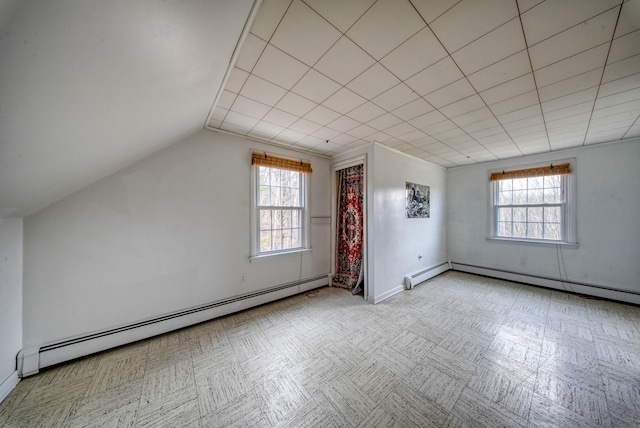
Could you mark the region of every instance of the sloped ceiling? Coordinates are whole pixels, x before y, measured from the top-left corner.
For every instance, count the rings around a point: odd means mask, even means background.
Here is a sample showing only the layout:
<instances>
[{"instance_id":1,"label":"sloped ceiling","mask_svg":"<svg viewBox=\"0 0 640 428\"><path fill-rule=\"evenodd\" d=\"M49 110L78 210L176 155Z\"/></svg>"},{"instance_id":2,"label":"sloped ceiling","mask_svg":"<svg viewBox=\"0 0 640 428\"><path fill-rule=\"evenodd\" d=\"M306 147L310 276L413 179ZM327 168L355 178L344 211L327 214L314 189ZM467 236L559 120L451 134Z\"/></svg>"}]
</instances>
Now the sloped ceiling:
<instances>
[{"instance_id":1,"label":"sloped ceiling","mask_svg":"<svg viewBox=\"0 0 640 428\"><path fill-rule=\"evenodd\" d=\"M447 167L514 157L640 136L640 0L400 0L264 0L206 126L311 152L331 156L375 140L406 153Z\"/></svg>"},{"instance_id":2,"label":"sloped ceiling","mask_svg":"<svg viewBox=\"0 0 640 428\"><path fill-rule=\"evenodd\" d=\"M0 217L25 216L98 179L182 138L203 128L253 4L252 0L215 1L207 0L181 1L137 0L83 1L1 0L0 5L0 160Z\"/></svg>"}]
</instances>

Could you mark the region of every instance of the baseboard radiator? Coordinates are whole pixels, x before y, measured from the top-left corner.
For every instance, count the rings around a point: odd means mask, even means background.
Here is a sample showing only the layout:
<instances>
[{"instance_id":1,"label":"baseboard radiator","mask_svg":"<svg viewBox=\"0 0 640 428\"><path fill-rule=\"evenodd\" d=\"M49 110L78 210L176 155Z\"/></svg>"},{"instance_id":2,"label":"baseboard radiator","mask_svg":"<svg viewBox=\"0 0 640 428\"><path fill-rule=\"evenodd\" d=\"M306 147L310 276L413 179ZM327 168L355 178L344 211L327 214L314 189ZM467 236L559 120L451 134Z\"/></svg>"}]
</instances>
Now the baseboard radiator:
<instances>
[{"instance_id":1,"label":"baseboard radiator","mask_svg":"<svg viewBox=\"0 0 640 428\"><path fill-rule=\"evenodd\" d=\"M148 338L253 307L318 288L329 284L329 274L288 283L255 292L245 294L145 320L118 327L71 338L21 350L17 357L18 376L24 377L36 374L41 369L112 348Z\"/></svg>"},{"instance_id":2,"label":"baseboard radiator","mask_svg":"<svg viewBox=\"0 0 640 428\"><path fill-rule=\"evenodd\" d=\"M455 262L451 261L452 270L470 273L512 281L517 282L575 293L630 303L640 305L640 292L618 288L580 282L549 277L527 274L506 270Z\"/></svg>"},{"instance_id":3,"label":"baseboard radiator","mask_svg":"<svg viewBox=\"0 0 640 428\"><path fill-rule=\"evenodd\" d=\"M413 288L417 285L446 271L450 269L450 265L447 261L437 265L408 275L404 279L404 283L405 289L409 290Z\"/></svg>"}]
</instances>

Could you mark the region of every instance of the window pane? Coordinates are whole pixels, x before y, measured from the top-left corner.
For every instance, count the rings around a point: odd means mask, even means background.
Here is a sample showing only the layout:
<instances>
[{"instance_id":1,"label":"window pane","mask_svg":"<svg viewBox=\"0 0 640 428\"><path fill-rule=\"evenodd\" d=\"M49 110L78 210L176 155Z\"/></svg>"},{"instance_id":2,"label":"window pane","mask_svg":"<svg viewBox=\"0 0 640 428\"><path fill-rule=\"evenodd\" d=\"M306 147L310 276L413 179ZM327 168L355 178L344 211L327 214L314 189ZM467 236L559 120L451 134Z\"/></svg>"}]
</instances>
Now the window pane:
<instances>
[{"instance_id":1,"label":"window pane","mask_svg":"<svg viewBox=\"0 0 640 428\"><path fill-rule=\"evenodd\" d=\"M544 186L545 188L554 187L560 187L560 177L559 175L555 175L553 176L545 176L544 179Z\"/></svg>"},{"instance_id":2,"label":"window pane","mask_svg":"<svg viewBox=\"0 0 640 428\"><path fill-rule=\"evenodd\" d=\"M522 207L524 208L514 208L513 211L513 217L514 221L523 222L527 221L526 220L526 214L527 208Z\"/></svg>"},{"instance_id":3,"label":"window pane","mask_svg":"<svg viewBox=\"0 0 640 428\"><path fill-rule=\"evenodd\" d=\"M528 179L528 188L531 189L541 189L543 186L543 181L542 177L534 177Z\"/></svg>"},{"instance_id":4,"label":"window pane","mask_svg":"<svg viewBox=\"0 0 640 428\"><path fill-rule=\"evenodd\" d=\"M562 195L561 188L551 188L547 189L544 189L544 203L562 203Z\"/></svg>"},{"instance_id":5,"label":"window pane","mask_svg":"<svg viewBox=\"0 0 640 428\"><path fill-rule=\"evenodd\" d=\"M499 185L499 191L505 191L512 190L513 186L512 180L501 180L497 182Z\"/></svg>"},{"instance_id":6,"label":"window pane","mask_svg":"<svg viewBox=\"0 0 640 428\"><path fill-rule=\"evenodd\" d=\"M530 204L539 204L543 203L543 192L540 188L536 190L529 190L528 195L527 203Z\"/></svg>"},{"instance_id":7,"label":"window pane","mask_svg":"<svg viewBox=\"0 0 640 428\"><path fill-rule=\"evenodd\" d=\"M532 208L527 208L528 211L527 216L527 221L530 222L538 222L542 223L543 219L543 211L542 207L530 207Z\"/></svg>"},{"instance_id":8,"label":"window pane","mask_svg":"<svg viewBox=\"0 0 640 428\"><path fill-rule=\"evenodd\" d=\"M270 251L271 249L271 232L269 231L261 231L260 234L260 251Z\"/></svg>"},{"instance_id":9,"label":"window pane","mask_svg":"<svg viewBox=\"0 0 640 428\"><path fill-rule=\"evenodd\" d=\"M511 229L512 223L510 222L499 222L498 225L498 236L509 237L511 236Z\"/></svg>"},{"instance_id":10,"label":"window pane","mask_svg":"<svg viewBox=\"0 0 640 428\"><path fill-rule=\"evenodd\" d=\"M267 186L261 185L260 188L260 199L259 204L265 206L270 204L270 188Z\"/></svg>"},{"instance_id":11,"label":"window pane","mask_svg":"<svg viewBox=\"0 0 640 428\"><path fill-rule=\"evenodd\" d=\"M561 220L561 208L559 207L546 207L544 210L544 222L547 223L559 223Z\"/></svg>"},{"instance_id":12,"label":"window pane","mask_svg":"<svg viewBox=\"0 0 640 428\"><path fill-rule=\"evenodd\" d=\"M282 228L290 228L291 226L291 210L283 210L282 213Z\"/></svg>"},{"instance_id":13,"label":"window pane","mask_svg":"<svg viewBox=\"0 0 640 428\"><path fill-rule=\"evenodd\" d=\"M519 205L522 204L526 204L527 202L527 191L525 190L514 190L513 195L513 204Z\"/></svg>"},{"instance_id":14,"label":"window pane","mask_svg":"<svg viewBox=\"0 0 640 428\"><path fill-rule=\"evenodd\" d=\"M260 185L268 185L269 183L270 168L263 167L259 167L259 181Z\"/></svg>"},{"instance_id":15,"label":"window pane","mask_svg":"<svg viewBox=\"0 0 640 428\"><path fill-rule=\"evenodd\" d=\"M270 205L273 206L281 206L281 195L280 188L278 187L271 187L270 190Z\"/></svg>"},{"instance_id":16,"label":"window pane","mask_svg":"<svg viewBox=\"0 0 640 428\"><path fill-rule=\"evenodd\" d=\"M282 248L282 230L275 230L271 233L273 233L272 242L272 249L275 250L281 250Z\"/></svg>"},{"instance_id":17,"label":"window pane","mask_svg":"<svg viewBox=\"0 0 640 428\"><path fill-rule=\"evenodd\" d=\"M271 229L271 214L272 214L270 210L260 210L260 230L266 230Z\"/></svg>"},{"instance_id":18,"label":"window pane","mask_svg":"<svg viewBox=\"0 0 640 428\"><path fill-rule=\"evenodd\" d=\"M559 240L561 239L560 228L560 224L554 223L546 223L544 226L544 238L546 239L555 240Z\"/></svg>"},{"instance_id":19,"label":"window pane","mask_svg":"<svg viewBox=\"0 0 640 428\"><path fill-rule=\"evenodd\" d=\"M519 223L521 222L515 223L514 221L513 226L513 237L526 238L526 234L527 226L525 222Z\"/></svg>"},{"instance_id":20,"label":"window pane","mask_svg":"<svg viewBox=\"0 0 640 428\"><path fill-rule=\"evenodd\" d=\"M498 222L509 221L509 223L512 219L512 208L499 208L498 211Z\"/></svg>"},{"instance_id":21,"label":"window pane","mask_svg":"<svg viewBox=\"0 0 640 428\"><path fill-rule=\"evenodd\" d=\"M543 237L542 231L543 231L542 223L530 223L532 222L528 223L527 232L527 236L528 238L537 239L542 239Z\"/></svg>"},{"instance_id":22,"label":"window pane","mask_svg":"<svg viewBox=\"0 0 640 428\"><path fill-rule=\"evenodd\" d=\"M502 191L500 192L499 193L499 197L498 204L502 205L511 204L512 204L512 192L510 191Z\"/></svg>"},{"instance_id":23,"label":"window pane","mask_svg":"<svg viewBox=\"0 0 640 428\"><path fill-rule=\"evenodd\" d=\"M301 233L300 229L294 228L296 229L292 229L291 234L291 248L297 248L301 247L300 237Z\"/></svg>"},{"instance_id":24,"label":"window pane","mask_svg":"<svg viewBox=\"0 0 640 428\"><path fill-rule=\"evenodd\" d=\"M291 206L291 188L287 187L282 187L281 190L281 201L282 201L281 205L284 206Z\"/></svg>"},{"instance_id":25,"label":"window pane","mask_svg":"<svg viewBox=\"0 0 640 428\"><path fill-rule=\"evenodd\" d=\"M525 178L521 179L513 179L513 188L514 190L527 189L527 179Z\"/></svg>"}]
</instances>

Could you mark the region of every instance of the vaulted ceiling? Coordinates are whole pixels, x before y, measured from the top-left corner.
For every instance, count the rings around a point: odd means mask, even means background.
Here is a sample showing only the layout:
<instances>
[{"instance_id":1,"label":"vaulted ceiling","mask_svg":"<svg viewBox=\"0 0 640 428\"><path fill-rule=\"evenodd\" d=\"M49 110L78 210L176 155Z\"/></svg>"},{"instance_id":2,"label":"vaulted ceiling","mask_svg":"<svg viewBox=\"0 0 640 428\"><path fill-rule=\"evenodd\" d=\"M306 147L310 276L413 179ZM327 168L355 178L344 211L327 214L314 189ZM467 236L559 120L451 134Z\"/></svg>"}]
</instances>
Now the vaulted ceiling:
<instances>
[{"instance_id":1,"label":"vaulted ceiling","mask_svg":"<svg viewBox=\"0 0 640 428\"><path fill-rule=\"evenodd\" d=\"M207 122L206 126L329 156L375 141L446 167L502 159L624 139L640 136L640 1L598 0L317 0L263 0Z\"/></svg>"},{"instance_id":2,"label":"vaulted ceiling","mask_svg":"<svg viewBox=\"0 0 640 428\"><path fill-rule=\"evenodd\" d=\"M25 216L205 127L328 156L332 156L375 140L409 154L448 167L630 138L640 134L640 0L332 0L155 0L92 2L82 1L0 0L0 218Z\"/></svg>"}]
</instances>

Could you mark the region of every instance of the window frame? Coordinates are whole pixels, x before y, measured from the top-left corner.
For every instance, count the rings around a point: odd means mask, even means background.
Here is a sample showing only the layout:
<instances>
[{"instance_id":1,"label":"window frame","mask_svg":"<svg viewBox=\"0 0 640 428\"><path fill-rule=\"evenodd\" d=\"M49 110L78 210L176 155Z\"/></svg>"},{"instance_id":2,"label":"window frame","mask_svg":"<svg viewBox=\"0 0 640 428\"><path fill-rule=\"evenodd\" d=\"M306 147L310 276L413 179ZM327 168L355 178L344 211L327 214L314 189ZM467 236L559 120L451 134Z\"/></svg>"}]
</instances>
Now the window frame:
<instances>
[{"instance_id":1,"label":"window frame","mask_svg":"<svg viewBox=\"0 0 640 428\"><path fill-rule=\"evenodd\" d=\"M260 165L251 165L251 244L250 261L257 261L267 259L276 256L290 255L310 251L309 242L309 229L310 225L309 208L309 174L300 172L300 195L301 207L269 207L274 210L281 209L291 209L300 210L300 243L300 247L279 250L265 251L260 251L260 193L259 172ZM261 166L274 169L286 170L286 168L282 168Z\"/></svg>"},{"instance_id":2,"label":"window frame","mask_svg":"<svg viewBox=\"0 0 640 428\"><path fill-rule=\"evenodd\" d=\"M499 181L489 181L489 235L486 239L490 241L524 244L578 247L576 236L576 193L577 188L576 183L577 165L576 158L570 159L563 159L547 162L528 165L513 165L508 169L524 169L540 167L544 165L569 163L571 166L571 173L562 176L562 180L561 188L564 196L562 203L544 204L514 204L525 207L530 206L537 207L562 205L563 215L561 226L561 240L555 240L515 237L498 236L498 210L502 205L498 205L498 195L497 190ZM489 171L489 175L503 170L502 168L498 170L494 169Z\"/></svg>"}]
</instances>

